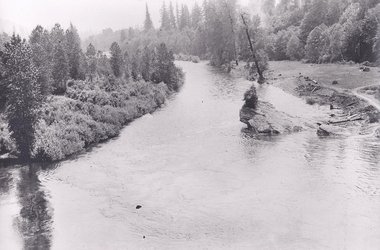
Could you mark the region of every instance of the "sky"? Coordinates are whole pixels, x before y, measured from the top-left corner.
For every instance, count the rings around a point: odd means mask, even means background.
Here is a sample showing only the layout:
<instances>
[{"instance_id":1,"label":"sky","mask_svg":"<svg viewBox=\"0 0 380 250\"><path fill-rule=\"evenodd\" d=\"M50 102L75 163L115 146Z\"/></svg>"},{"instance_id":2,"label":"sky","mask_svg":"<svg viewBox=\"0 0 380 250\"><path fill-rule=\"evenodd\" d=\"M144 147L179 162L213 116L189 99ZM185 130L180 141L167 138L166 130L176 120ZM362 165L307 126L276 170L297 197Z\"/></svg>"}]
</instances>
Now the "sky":
<instances>
[{"instance_id":1,"label":"sky","mask_svg":"<svg viewBox=\"0 0 380 250\"><path fill-rule=\"evenodd\" d=\"M158 27L159 17L159 11L163 1L161 0L0 0L0 31L12 32L14 29L19 33L29 33L37 24L41 24L43 27L50 28L56 23L60 23L63 27L67 27L71 22L77 27L81 35L85 36L98 33L104 29L109 27L115 30L130 27L138 27L142 26L145 16L145 4L148 4L154 24ZM176 1L179 4L185 3L191 6L196 2L202 4L203 0L173 0L174 5ZM241 2L247 2L250 0L238 0ZM165 1L169 4L169 0Z\"/></svg>"}]
</instances>

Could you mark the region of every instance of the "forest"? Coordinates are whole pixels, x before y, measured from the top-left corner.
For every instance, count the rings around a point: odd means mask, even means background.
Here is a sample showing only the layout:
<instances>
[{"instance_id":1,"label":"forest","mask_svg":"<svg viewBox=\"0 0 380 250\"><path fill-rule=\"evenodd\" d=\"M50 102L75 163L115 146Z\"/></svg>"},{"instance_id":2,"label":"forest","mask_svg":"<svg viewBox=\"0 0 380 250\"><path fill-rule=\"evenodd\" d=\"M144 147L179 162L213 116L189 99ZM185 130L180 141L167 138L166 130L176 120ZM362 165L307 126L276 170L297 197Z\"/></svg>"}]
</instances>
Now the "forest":
<instances>
[{"instance_id":1,"label":"forest","mask_svg":"<svg viewBox=\"0 0 380 250\"><path fill-rule=\"evenodd\" d=\"M0 153L11 152L18 155L20 159L60 160L93 144L117 135L125 124L160 107L171 93L178 91L183 82L184 74L174 63L175 59L208 60L211 65L229 70L242 61L252 63L249 70L263 78L263 73L268 67L268 60L301 60L306 63L367 62L372 65L380 65L380 35L380 0L282 0L277 3L273 0L263 0L259 11L239 6L236 0L205 0L202 6L196 3L192 6L162 3L160 24L155 28L147 4L145 20L141 28L130 28L117 31L107 28L101 34L91 36L82 42L76 27L72 23L66 30L57 23L50 31L38 25L26 40L17 35L0 34L0 106L1 110L0 125Z\"/></svg>"},{"instance_id":2,"label":"forest","mask_svg":"<svg viewBox=\"0 0 380 250\"><path fill-rule=\"evenodd\" d=\"M129 57L128 52L122 50L117 42L112 43L108 54L97 51L91 43L83 52L77 29L72 24L66 31L57 23L50 31L38 25L27 40L15 34L11 36L3 34L0 52L0 95L1 107L0 153L11 153L23 161L36 160L59 160L78 152L93 144L118 135L123 126L136 118L153 111L162 105L170 94L178 91L183 82L183 71L174 65L174 56L164 43L158 43L145 50L139 59Z\"/></svg>"},{"instance_id":3,"label":"forest","mask_svg":"<svg viewBox=\"0 0 380 250\"><path fill-rule=\"evenodd\" d=\"M130 28L117 31L110 29L105 29L101 34L92 36L85 40L85 44L91 43L102 49L108 48L111 43L110 37L120 42L122 48L131 51L141 50L141 44L148 45L155 42L164 42L176 54L194 55L209 60L214 66L220 66L237 60L248 61L252 59L246 34L247 25L256 55L261 61L270 60L301 60L312 63L349 62L361 63L366 61L379 64L380 38L379 22L380 18L380 0L281 0L276 4L276 0L262 0L260 9L239 6L236 0L205 0L201 6L196 3L190 7L185 4L181 5L163 2L159 27L154 27L151 20L148 5L146 9L146 19L142 30Z\"/></svg>"}]
</instances>

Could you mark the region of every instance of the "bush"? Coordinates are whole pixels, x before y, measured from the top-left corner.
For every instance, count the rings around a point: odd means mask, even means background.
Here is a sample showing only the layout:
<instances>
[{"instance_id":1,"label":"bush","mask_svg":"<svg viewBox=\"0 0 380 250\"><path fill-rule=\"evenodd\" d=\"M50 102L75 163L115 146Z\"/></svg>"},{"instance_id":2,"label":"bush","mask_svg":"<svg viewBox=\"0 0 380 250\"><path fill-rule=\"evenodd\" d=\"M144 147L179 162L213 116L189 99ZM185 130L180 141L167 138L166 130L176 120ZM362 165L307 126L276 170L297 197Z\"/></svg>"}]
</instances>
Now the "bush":
<instances>
[{"instance_id":1,"label":"bush","mask_svg":"<svg viewBox=\"0 0 380 250\"><path fill-rule=\"evenodd\" d=\"M80 151L90 145L118 135L122 127L127 123L140 116L153 111L164 103L167 96L171 93L165 83L154 84L143 81L135 82L119 82L112 87L113 91L110 91L106 78L97 82L74 81L69 86L65 96L55 96L49 97L43 107L39 110L41 118L36 126L36 139L33 152L34 157L43 160L59 160Z\"/></svg>"},{"instance_id":2,"label":"bush","mask_svg":"<svg viewBox=\"0 0 380 250\"><path fill-rule=\"evenodd\" d=\"M244 96L244 100L245 102L244 107L253 108L251 109L255 109L257 108L258 98L255 86L253 84L250 89L245 92Z\"/></svg>"}]
</instances>

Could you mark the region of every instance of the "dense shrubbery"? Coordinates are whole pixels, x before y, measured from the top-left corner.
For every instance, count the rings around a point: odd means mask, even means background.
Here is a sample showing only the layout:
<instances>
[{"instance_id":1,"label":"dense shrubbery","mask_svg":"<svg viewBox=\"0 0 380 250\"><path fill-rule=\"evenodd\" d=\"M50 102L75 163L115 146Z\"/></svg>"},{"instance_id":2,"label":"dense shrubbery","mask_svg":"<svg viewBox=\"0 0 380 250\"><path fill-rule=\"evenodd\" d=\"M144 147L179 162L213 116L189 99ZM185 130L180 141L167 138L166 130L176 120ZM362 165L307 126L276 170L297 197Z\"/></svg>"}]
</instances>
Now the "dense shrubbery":
<instances>
[{"instance_id":1,"label":"dense shrubbery","mask_svg":"<svg viewBox=\"0 0 380 250\"><path fill-rule=\"evenodd\" d=\"M14 151L11 136L18 147L17 153L21 160L27 161L31 157L48 160L59 160L81 150L87 146L117 135L124 124L136 118L153 111L164 103L168 94L178 90L183 83L184 73L175 66L173 53L162 43L138 44L135 51L122 50L117 42L112 43L110 54L97 51L91 43L84 54L80 47L80 39L76 29L72 24L66 32L57 23L50 32L38 25L33 31L28 42L13 34L9 42L0 47L0 107L6 110L8 126L11 133L4 129L0 130L0 153Z\"/></svg>"},{"instance_id":2,"label":"dense shrubbery","mask_svg":"<svg viewBox=\"0 0 380 250\"><path fill-rule=\"evenodd\" d=\"M108 79L101 79L96 82L80 81L71 82L68 88L65 96L51 96L40 110L41 118L37 124L36 129L36 140L33 152L35 158L51 160L58 160L77 152L83 149L90 144L99 142L108 138L116 136L124 125L136 118L153 111L164 103L167 96L170 92L166 84L162 83L158 84L153 84L142 81L136 82L126 82L122 80L116 81L110 89Z\"/></svg>"}]
</instances>

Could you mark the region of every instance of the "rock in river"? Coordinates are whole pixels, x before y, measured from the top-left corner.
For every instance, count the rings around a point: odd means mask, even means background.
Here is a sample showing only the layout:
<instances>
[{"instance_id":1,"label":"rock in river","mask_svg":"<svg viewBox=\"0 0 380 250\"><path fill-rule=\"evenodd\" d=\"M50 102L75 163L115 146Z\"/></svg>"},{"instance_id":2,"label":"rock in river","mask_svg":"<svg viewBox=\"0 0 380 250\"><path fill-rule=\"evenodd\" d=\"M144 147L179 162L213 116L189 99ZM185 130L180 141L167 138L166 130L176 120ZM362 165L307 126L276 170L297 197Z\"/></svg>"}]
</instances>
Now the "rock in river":
<instances>
[{"instance_id":1,"label":"rock in river","mask_svg":"<svg viewBox=\"0 0 380 250\"><path fill-rule=\"evenodd\" d=\"M251 108L244 105L240 111L240 121L247 124L248 128L257 133L273 135L274 134L297 132L302 130L302 126L296 123L296 119L285 113L279 111L274 108L274 106L267 102L259 101L256 109Z\"/></svg>"}]
</instances>

